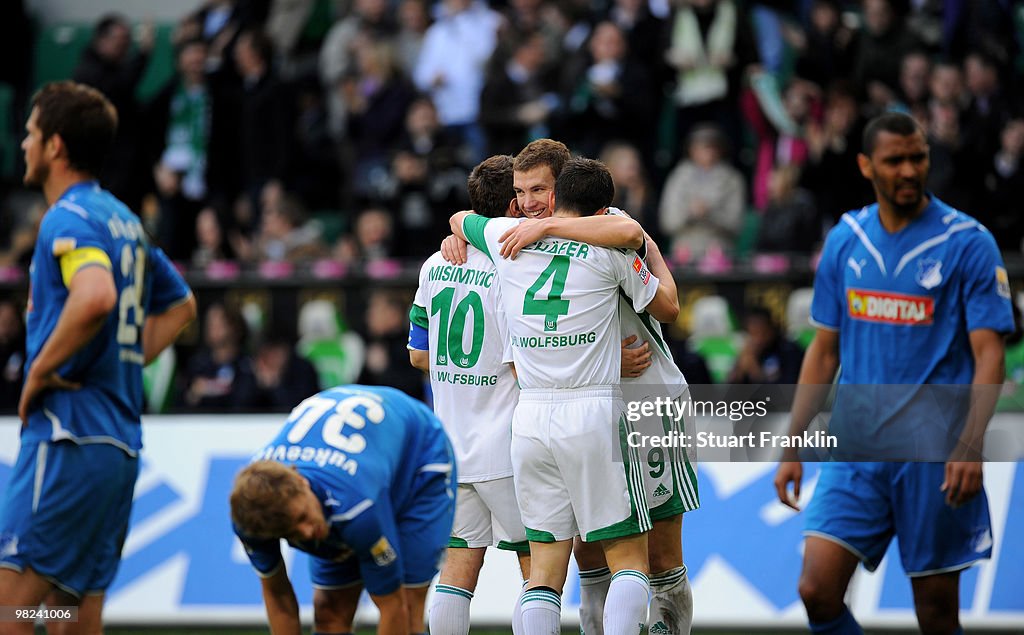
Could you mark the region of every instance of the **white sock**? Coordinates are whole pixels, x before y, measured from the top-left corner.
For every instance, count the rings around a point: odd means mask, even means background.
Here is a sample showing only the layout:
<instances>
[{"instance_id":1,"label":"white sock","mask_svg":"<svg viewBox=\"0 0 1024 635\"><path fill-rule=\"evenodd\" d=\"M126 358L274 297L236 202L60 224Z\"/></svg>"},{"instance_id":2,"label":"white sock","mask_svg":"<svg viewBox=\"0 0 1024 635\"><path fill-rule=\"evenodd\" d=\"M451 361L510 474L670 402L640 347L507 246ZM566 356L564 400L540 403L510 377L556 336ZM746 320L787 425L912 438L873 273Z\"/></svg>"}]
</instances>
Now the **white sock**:
<instances>
[{"instance_id":1,"label":"white sock","mask_svg":"<svg viewBox=\"0 0 1024 635\"><path fill-rule=\"evenodd\" d=\"M581 589L580 590L580 612L581 635L603 635L603 620L604 608L611 578L611 573L607 566L597 569L583 570L579 572Z\"/></svg>"},{"instance_id":2,"label":"white sock","mask_svg":"<svg viewBox=\"0 0 1024 635\"><path fill-rule=\"evenodd\" d=\"M438 583L435 588L429 611L429 630L432 635L468 635L470 628L470 603L473 596L473 592L457 587Z\"/></svg>"},{"instance_id":3,"label":"white sock","mask_svg":"<svg viewBox=\"0 0 1024 635\"><path fill-rule=\"evenodd\" d=\"M652 596L649 623L649 635L689 635L691 631L693 610L693 599L685 565L658 574L650 578Z\"/></svg>"},{"instance_id":4,"label":"white sock","mask_svg":"<svg viewBox=\"0 0 1024 635\"><path fill-rule=\"evenodd\" d=\"M640 571L625 569L619 571L612 576L604 609L604 618L603 622L605 635L639 635L647 621L650 587L648 577Z\"/></svg>"},{"instance_id":5,"label":"white sock","mask_svg":"<svg viewBox=\"0 0 1024 635\"><path fill-rule=\"evenodd\" d=\"M529 581L528 579L523 582L520 593L517 597L513 612L512 623L512 627L513 635L523 635L524 633L522 618L522 607L521 603L523 595L525 592Z\"/></svg>"},{"instance_id":6,"label":"white sock","mask_svg":"<svg viewBox=\"0 0 1024 635\"><path fill-rule=\"evenodd\" d=\"M529 635L560 635L560 615L561 609L560 596L551 589L539 587L524 592L520 602L522 607L521 618L524 634Z\"/></svg>"}]
</instances>

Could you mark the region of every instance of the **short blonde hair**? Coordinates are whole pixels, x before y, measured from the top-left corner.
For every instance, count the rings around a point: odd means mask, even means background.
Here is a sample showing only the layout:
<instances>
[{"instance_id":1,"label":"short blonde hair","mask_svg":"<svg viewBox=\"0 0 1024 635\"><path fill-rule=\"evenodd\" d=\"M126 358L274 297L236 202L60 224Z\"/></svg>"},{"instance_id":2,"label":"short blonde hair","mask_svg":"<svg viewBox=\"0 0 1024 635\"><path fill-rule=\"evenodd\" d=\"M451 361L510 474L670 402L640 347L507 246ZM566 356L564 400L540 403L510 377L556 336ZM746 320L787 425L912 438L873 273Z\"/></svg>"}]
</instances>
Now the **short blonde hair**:
<instances>
[{"instance_id":1,"label":"short blonde hair","mask_svg":"<svg viewBox=\"0 0 1024 635\"><path fill-rule=\"evenodd\" d=\"M301 477L295 469L274 461L262 460L251 463L236 476L230 498L231 516L233 522L242 533L253 538L281 538L292 531L292 520L289 508L290 504L303 490Z\"/></svg>"}]
</instances>

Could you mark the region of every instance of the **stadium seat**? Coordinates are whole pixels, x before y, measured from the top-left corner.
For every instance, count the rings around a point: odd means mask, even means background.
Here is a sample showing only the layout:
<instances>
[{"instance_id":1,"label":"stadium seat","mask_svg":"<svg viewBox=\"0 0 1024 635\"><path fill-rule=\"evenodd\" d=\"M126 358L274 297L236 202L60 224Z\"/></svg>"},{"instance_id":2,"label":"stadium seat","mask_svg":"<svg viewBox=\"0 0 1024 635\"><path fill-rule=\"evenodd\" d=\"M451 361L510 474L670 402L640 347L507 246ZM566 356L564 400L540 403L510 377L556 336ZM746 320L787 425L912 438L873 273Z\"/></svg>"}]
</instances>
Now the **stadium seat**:
<instances>
[{"instance_id":1,"label":"stadium seat","mask_svg":"<svg viewBox=\"0 0 1024 635\"><path fill-rule=\"evenodd\" d=\"M813 288L800 288L791 292L787 301L786 314L786 327L788 337L799 344L805 350L809 345L814 336L815 329L810 323L810 313L813 294Z\"/></svg>"},{"instance_id":2,"label":"stadium seat","mask_svg":"<svg viewBox=\"0 0 1024 635\"><path fill-rule=\"evenodd\" d=\"M158 414L165 412L170 403L170 399L173 387L177 361L174 347L170 346L163 351L143 371L143 385L147 413Z\"/></svg>"},{"instance_id":3,"label":"stadium seat","mask_svg":"<svg viewBox=\"0 0 1024 635\"><path fill-rule=\"evenodd\" d=\"M362 369L365 355L365 346L359 335L346 330L333 303L327 300L311 300L300 309L298 327L300 338L297 348L299 354L313 364L317 371L321 387L325 389L330 387L354 382Z\"/></svg>"},{"instance_id":4,"label":"stadium seat","mask_svg":"<svg viewBox=\"0 0 1024 635\"><path fill-rule=\"evenodd\" d=\"M91 39L92 24L64 23L45 27L40 31L35 50L35 75L34 85L38 87L50 81L69 79L72 75L82 53Z\"/></svg>"},{"instance_id":5,"label":"stadium seat","mask_svg":"<svg viewBox=\"0 0 1024 635\"><path fill-rule=\"evenodd\" d=\"M14 89L8 84L0 82L0 180L11 179L14 175L14 169L19 141L16 124L13 113L14 103Z\"/></svg>"},{"instance_id":6,"label":"stadium seat","mask_svg":"<svg viewBox=\"0 0 1024 635\"><path fill-rule=\"evenodd\" d=\"M694 351L704 359L712 379L716 384L725 382L738 356L738 347L728 304L726 300L720 296L706 296L695 301L692 309L690 342Z\"/></svg>"}]
</instances>

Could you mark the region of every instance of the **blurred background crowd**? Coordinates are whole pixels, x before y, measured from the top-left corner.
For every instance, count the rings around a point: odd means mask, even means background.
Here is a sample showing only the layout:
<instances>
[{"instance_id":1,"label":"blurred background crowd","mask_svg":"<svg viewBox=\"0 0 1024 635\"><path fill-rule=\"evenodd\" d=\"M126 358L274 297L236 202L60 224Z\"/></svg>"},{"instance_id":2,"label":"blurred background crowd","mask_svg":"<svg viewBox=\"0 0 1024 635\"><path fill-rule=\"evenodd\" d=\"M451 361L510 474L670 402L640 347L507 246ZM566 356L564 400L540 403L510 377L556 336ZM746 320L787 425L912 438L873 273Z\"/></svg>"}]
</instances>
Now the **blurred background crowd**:
<instances>
[{"instance_id":1,"label":"blurred background crowd","mask_svg":"<svg viewBox=\"0 0 1024 635\"><path fill-rule=\"evenodd\" d=\"M16 404L24 277L44 203L20 187L21 159L17 146L31 93L44 80L71 78L99 87L119 109L121 127L102 183L138 212L153 237L194 281L211 281L200 324L177 352L148 371L151 410L288 409L319 386L344 381L391 384L423 398L423 376L408 366L404 345L414 272L447 233L448 215L469 205L464 184L471 166L492 153L515 153L533 138L552 137L610 166L619 206L630 211L659 242L686 288L687 272L724 276L754 267L760 274L807 270L826 233L843 212L874 201L855 161L865 120L888 109L908 111L924 125L931 148L930 191L987 224L1010 260L1020 253L1024 230L1024 45L1024 3L1014 0L491 0L207 0L172 23L131 22L113 12L89 24L49 24L19 0L6 0L0 7L0 197L0 278L7 290L0 306L1 407ZM676 335L677 360L692 381L795 382L810 297L800 288L770 307L738 307L712 294L689 307ZM298 277L317 279L320 292L354 276L370 281L349 294L301 293L275 312L274 288ZM250 273L262 280L250 294L223 294Z\"/></svg>"}]
</instances>

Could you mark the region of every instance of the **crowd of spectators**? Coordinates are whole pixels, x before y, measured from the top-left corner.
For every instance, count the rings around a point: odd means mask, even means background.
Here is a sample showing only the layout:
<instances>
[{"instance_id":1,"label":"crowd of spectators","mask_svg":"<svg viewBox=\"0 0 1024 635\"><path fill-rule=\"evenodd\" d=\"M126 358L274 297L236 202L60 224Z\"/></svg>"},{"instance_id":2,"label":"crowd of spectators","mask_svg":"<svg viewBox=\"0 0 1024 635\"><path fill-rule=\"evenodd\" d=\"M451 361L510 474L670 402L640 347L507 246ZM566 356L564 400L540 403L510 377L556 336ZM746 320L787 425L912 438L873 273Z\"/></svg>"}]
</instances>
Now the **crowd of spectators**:
<instances>
[{"instance_id":1,"label":"crowd of spectators","mask_svg":"<svg viewBox=\"0 0 1024 635\"><path fill-rule=\"evenodd\" d=\"M102 89L119 109L120 128L103 183L136 210L172 259L201 272L231 262L236 268L337 262L341 268L419 265L446 233L449 213L468 206L464 183L470 168L487 154L514 153L532 139L547 136L563 140L576 152L604 159L613 171L617 203L642 221L676 266L728 263L739 256L740 233L754 226L753 250L810 256L842 213L874 200L855 163L863 122L887 108L907 111L922 121L931 147L930 191L989 225L1003 250L1019 253L1024 235L1024 216L1018 208L1024 189L1024 113L1021 96L1023 7L1007 0L591 0L208 0L173 26L174 75L162 90L142 101L137 86L154 53L154 30L114 14L101 17L71 76ZM182 400L220 400L263 383L255 363L237 364L239 331L224 312L226 307L210 307L222 317L205 322L208 356L191 360ZM364 375L389 374L401 330L394 297L373 298ZM0 219L10 239L0 264L25 264L34 216ZM22 97L30 93L31 72L0 76ZM268 367L287 367L269 344L251 352ZM24 18L24 2L9 2L3 11ZM31 47L12 30L10 46ZM24 48L6 59L26 59Z\"/></svg>"}]
</instances>

